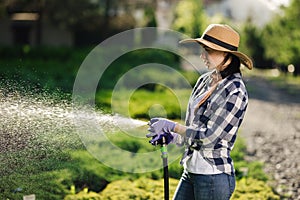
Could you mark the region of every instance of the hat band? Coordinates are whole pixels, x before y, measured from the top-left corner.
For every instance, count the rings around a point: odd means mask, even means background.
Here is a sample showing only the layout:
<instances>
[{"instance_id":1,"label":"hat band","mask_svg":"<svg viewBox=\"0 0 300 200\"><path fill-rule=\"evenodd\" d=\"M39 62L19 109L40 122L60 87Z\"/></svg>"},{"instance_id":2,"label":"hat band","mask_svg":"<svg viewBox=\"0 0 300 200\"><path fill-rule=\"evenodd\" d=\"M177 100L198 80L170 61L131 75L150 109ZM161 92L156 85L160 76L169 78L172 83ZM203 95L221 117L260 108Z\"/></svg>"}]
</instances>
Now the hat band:
<instances>
[{"instance_id":1,"label":"hat band","mask_svg":"<svg viewBox=\"0 0 300 200\"><path fill-rule=\"evenodd\" d=\"M203 40L204 39L208 41L218 45L232 51L237 51L238 49L238 47L232 45L219 40L206 34L203 36Z\"/></svg>"}]
</instances>

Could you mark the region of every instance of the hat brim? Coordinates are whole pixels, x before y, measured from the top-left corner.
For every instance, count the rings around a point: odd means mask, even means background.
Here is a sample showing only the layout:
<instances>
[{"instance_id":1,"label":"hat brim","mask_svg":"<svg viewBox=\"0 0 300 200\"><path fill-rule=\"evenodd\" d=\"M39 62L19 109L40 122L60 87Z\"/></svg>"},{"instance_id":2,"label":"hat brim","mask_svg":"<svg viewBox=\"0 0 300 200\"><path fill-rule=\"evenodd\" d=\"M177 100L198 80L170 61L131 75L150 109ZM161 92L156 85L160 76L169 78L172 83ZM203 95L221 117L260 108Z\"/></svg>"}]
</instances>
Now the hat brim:
<instances>
[{"instance_id":1,"label":"hat brim","mask_svg":"<svg viewBox=\"0 0 300 200\"><path fill-rule=\"evenodd\" d=\"M242 64L246 66L247 68L251 70L253 67L253 63L251 59L246 55L243 53L239 51L232 51L220 46L209 41L205 40L201 38L197 38L195 39L189 38L191 39L186 39L179 41L179 43L183 43L196 42L211 48L218 51L228 52L231 53L239 58Z\"/></svg>"}]
</instances>

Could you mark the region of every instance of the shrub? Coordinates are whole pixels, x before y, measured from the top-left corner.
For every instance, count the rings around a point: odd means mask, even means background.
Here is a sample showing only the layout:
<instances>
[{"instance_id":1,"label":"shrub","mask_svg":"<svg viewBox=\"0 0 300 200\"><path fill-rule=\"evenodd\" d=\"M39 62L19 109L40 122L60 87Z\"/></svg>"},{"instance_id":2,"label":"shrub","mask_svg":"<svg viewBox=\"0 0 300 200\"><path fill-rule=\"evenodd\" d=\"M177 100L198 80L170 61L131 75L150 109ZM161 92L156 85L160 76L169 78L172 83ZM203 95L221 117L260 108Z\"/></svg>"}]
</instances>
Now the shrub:
<instances>
[{"instance_id":1,"label":"shrub","mask_svg":"<svg viewBox=\"0 0 300 200\"><path fill-rule=\"evenodd\" d=\"M96 96L96 100L98 107L107 111L111 111L111 106L114 106L114 112L127 116L129 114L131 118L148 119L151 117L166 117L172 119L182 119L185 115L185 111L188 100L188 97L191 91L187 89L183 89L175 90L176 94L171 91L167 89L162 90L153 92L141 89L139 90L135 90L133 94L129 94L129 92L125 90L117 91L112 99L110 91L104 90L99 91Z\"/></svg>"},{"instance_id":2,"label":"shrub","mask_svg":"<svg viewBox=\"0 0 300 200\"><path fill-rule=\"evenodd\" d=\"M96 193L91 191L92 192L88 192L84 190L82 191L77 194L72 194L68 195L63 199L66 200L101 200L103 199L100 195Z\"/></svg>"},{"instance_id":3,"label":"shrub","mask_svg":"<svg viewBox=\"0 0 300 200\"><path fill-rule=\"evenodd\" d=\"M98 194L84 192L82 191L75 195L70 195L66 196L65 200L80 199L84 199L88 197L91 199L97 199L120 200L127 200L131 199L140 200L158 200L163 199L164 194L163 185L163 179L155 180L150 179L146 178L140 178L134 181L125 179L126 180L118 180L108 184L106 188ZM265 182L261 181L251 178L243 178L239 180L238 179L236 189L231 199L234 200L266 200L264 199L273 200L279 200L279 196L275 195L272 190ZM171 178L170 177L169 182L170 198L174 194L179 180Z\"/></svg>"},{"instance_id":4,"label":"shrub","mask_svg":"<svg viewBox=\"0 0 300 200\"><path fill-rule=\"evenodd\" d=\"M141 65L152 63L158 63L175 69L179 69L179 60L178 56L172 53L163 50L147 48L148 49L141 49L129 52L121 56L115 60L107 67L100 80L99 85L100 89L113 89L119 79L127 72L131 69L137 67ZM143 70L138 73L129 73L130 80L123 80L123 83L126 88L132 88L132 80L135 83L140 82L150 77L153 78L153 70L145 71ZM154 78L158 75L159 77L160 73L156 70L154 71L155 75ZM175 84L174 80L170 80ZM163 78L159 80L163 80Z\"/></svg>"},{"instance_id":5,"label":"shrub","mask_svg":"<svg viewBox=\"0 0 300 200\"><path fill-rule=\"evenodd\" d=\"M280 198L278 195L274 194L271 188L264 181L260 181L256 179L250 178L243 178L238 181L237 180L237 185L234 193L231 200L279 200Z\"/></svg>"},{"instance_id":6,"label":"shrub","mask_svg":"<svg viewBox=\"0 0 300 200\"><path fill-rule=\"evenodd\" d=\"M140 178L135 181L125 180L121 180L110 183L100 194L103 199L118 200L125 200L129 199L142 200L159 200L163 199L164 195L163 186L163 179L157 180L148 179L144 178ZM169 181L170 197L175 192L177 184L178 184L178 180L170 178Z\"/></svg>"}]
</instances>

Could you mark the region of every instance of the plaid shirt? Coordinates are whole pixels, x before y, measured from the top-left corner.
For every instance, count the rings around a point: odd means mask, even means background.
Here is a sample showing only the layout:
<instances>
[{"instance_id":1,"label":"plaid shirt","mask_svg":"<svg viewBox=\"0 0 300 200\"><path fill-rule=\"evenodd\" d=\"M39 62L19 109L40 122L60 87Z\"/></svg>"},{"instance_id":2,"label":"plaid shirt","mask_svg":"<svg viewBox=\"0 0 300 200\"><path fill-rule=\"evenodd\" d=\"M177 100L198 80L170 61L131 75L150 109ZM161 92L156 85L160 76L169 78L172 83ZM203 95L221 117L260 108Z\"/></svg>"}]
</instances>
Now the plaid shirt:
<instances>
[{"instance_id":1,"label":"plaid shirt","mask_svg":"<svg viewBox=\"0 0 300 200\"><path fill-rule=\"evenodd\" d=\"M185 152L181 161L181 165L188 160L193 155L193 151L195 150L199 151L204 159L209 163L216 166L218 170L228 174L234 174L233 160L230 157L230 152L233 148L239 126L241 125L248 103L248 95L240 73L236 73L223 79L208 99L195 111L195 109L191 107L193 100L207 90L208 84L211 80L211 73L206 73L199 78L192 92L189 102L186 117L186 123L187 129L184 141L186 148ZM195 112L194 115L190 112Z\"/></svg>"}]
</instances>

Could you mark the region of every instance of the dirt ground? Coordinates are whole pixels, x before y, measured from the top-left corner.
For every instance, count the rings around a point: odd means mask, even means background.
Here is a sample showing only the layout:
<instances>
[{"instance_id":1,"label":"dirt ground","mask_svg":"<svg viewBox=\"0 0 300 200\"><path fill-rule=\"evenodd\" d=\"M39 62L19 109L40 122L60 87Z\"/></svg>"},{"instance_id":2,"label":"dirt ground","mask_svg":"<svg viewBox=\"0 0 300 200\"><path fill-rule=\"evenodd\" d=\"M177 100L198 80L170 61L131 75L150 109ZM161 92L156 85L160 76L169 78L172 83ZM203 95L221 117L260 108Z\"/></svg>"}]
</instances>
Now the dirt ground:
<instances>
[{"instance_id":1,"label":"dirt ground","mask_svg":"<svg viewBox=\"0 0 300 200\"><path fill-rule=\"evenodd\" d=\"M279 89L266 80L260 77L251 76L245 78L245 82L248 88L249 96L249 103L245 118L241 127L241 135L246 139L249 155L249 160L259 160L265 164L265 171L273 178L270 182L278 193L282 196L282 199L287 199L300 200L300 122L300 85L299 88L299 92L293 95L288 94L283 88Z\"/></svg>"}]
</instances>

